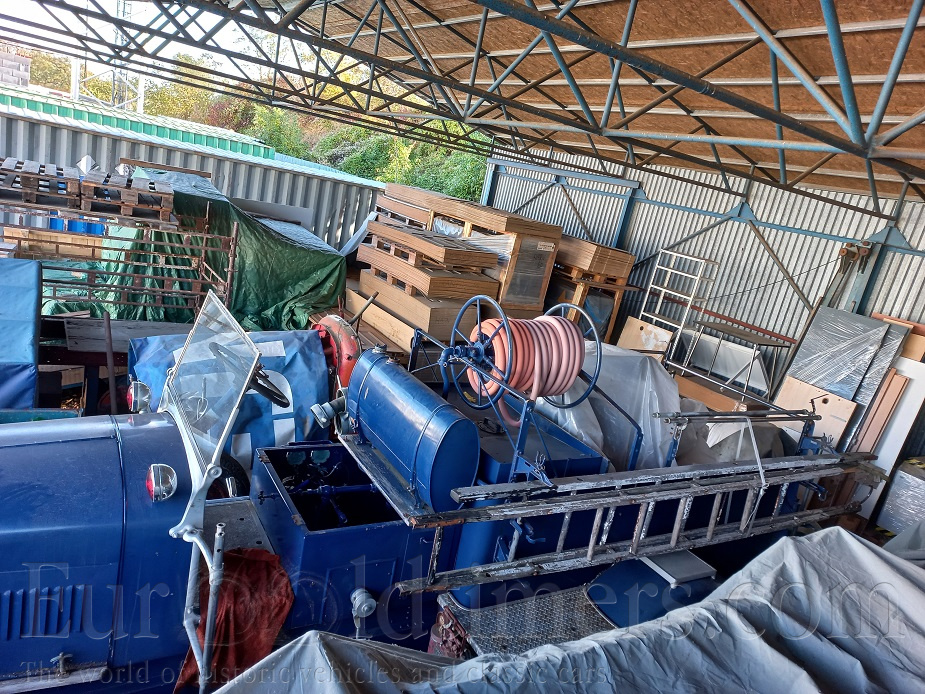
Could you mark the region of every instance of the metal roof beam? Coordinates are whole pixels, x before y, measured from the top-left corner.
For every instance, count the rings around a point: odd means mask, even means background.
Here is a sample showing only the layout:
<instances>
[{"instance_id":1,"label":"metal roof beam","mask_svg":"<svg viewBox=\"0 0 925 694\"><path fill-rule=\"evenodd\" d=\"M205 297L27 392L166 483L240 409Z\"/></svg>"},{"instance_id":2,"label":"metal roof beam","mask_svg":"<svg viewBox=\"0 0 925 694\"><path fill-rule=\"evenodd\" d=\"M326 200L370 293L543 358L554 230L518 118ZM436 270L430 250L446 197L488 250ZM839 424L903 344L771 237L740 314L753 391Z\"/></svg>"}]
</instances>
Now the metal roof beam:
<instances>
[{"instance_id":1,"label":"metal roof beam","mask_svg":"<svg viewBox=\"0 0 925 694\"><path fill-rule=\"evenodd\" d=\"M553 34L615 59L620 59L630 66L654 75L666 78L677 84L706 95L735 108L754 114L772 123L777 123L789 129L859 157L866 159L867 148L821 129L804 123L786 114L782 114L764 105L706 81L648 56L570 24L546 16L512 0L471 0L478 4L502 13L537 29L548 31ZM925 179L925 170L901 161L883 160L885 166Z\"/></svg>"},{"instance_id":2,"label":"metal roof beam","mask_svg":"<svg viewBox=\"0 0 925 694\"><path fill-rule=\"evenodd\" d=\"M841 106L834 101L825 91L820 88L813 77L797 58L791 53L759 15L751 8L745 0L729 0L730 4L752 28L769 48L804 86L813 97L832 117L847 135L852 133L848 118ZM832 32L827 23L827 33Z\"/></svg>"},{"instance_id":3,"label":"metal roof beam","mask_svg":"<svg viewBox=\"0 0 925 694\"><path fill-rule=\"evenodd\" d=\"M900 76L901 68L907 53L924 6L925 0L913 0L908 19L896 47L892 61L885 79L865 135L865 139L868 144L872 143L880 127L896 83Z\"/></svg>"},{"instance_id":4,"label":"metal roof beam","mask_svg":"<svg viewBox=\"0 0 925 694\"><path fill-rule=\"evenodd\" d=\"M858 106L850 69L845 51L839 19L833 0L820 0L826 24L829 31L829 41L832 55L838 77L851 138L855 143L862 144L866 141L861 126ZM873 194L875 202L878 201L875 190Z\"/></svg>"}]
</instances>

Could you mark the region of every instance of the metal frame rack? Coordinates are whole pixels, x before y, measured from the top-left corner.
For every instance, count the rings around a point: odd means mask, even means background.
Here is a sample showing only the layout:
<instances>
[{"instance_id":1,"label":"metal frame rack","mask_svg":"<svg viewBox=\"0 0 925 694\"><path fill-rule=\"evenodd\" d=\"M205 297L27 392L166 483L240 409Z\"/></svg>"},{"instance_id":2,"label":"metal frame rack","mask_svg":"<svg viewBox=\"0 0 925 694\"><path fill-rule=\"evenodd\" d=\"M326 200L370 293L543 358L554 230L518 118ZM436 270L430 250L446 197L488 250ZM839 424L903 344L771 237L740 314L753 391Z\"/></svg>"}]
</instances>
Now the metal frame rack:
<instances>
[{"instance_id":1,"label":"metal frame rack","mask_svg":"<svg viewBox=\"0 0 925 694\"><path fill-rule=\"evenodd\" d=\"M197 311L211 289L227 305L231 295L237 244L237 223L233 225L231 236L212 234L206 218L194 218L192 226L154 223L138 225L138 220L87 213L50 206L0 203L0 213L17 217L20 224L4 226L3 239L13 243L13 257L41 260L43 270L66 271L75 276L64 278L43 277L43 298L67 301L85 301L124 306L175 306ZM67 219L96 220L108 230L101 236L81 234L25 225L28 217L44 219ZM109 226L134 226L141 232L134 238L108 235ZM112 269L75 268L67 263L74 262L102 262L116 264ZM220 254L223 267L215 267L209 261L209 254ZM159 271L183 272L184 277L165 277ZM113 282L112 278L130 278L130 285ZM172 235L162 240L154 239L154 232Z\"/></svg>"},{"instance_id":2,"label":"metal frame rack","mask_svg":"<svg viewBox=\"0 0 925 694\"><path fill-rule=\"evenodd\" d=\"M667 250L661 250L652 271L643 302L640 318L649 322L668 326L675 332L667 353L667 358L672 359L681 340L682 334L692 311L700 311L694 304L706 300L710 285L714 280L718 263L698 257ZM677 320L662 313L667 303L679 304L681 308L681 317Z\"/></svg>"}]
</instances>

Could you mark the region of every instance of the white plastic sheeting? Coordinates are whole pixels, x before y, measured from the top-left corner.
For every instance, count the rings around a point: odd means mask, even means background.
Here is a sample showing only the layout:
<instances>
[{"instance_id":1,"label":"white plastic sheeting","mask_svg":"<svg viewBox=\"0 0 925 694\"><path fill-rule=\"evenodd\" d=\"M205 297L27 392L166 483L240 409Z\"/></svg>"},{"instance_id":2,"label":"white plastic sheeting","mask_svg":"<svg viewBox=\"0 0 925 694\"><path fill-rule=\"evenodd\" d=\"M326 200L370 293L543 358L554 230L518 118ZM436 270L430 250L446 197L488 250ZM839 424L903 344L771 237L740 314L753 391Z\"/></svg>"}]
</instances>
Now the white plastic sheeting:
<instances>
[{"instance_id":1,"label":"white plastic sheeting","mask_svg":"<svg viewBox=\"0 0 925 694\"><path fill-rule=\"evenodd\" d=\"M642 438L636 469L664 467L672 439L672 428L651 415L655 412L678 411L680 403L677 384L657 360L634 351L602 343L602 362L597 386L626 412L640 427ZM571 434L607 457L618 471L626 470L637 431L622 414L597 394L592 394L587 400L570 409L558 409L540 400L537 410L562 427ZM596 350L593 342L586 342L584 370L591 375L595 368ZM588 384L579 379L565 395L565 402L574 402L586 389Z\"/></svg>"},{"instance_id":2,"label":"white plastic sheeting","mask_svg":"<svg viewBox=\"0 0 925 694\"><path fill-rule=\"evenodd\" d=\"M830 528L803 538L784 538L728 580L703 602L673 611L661 619L556 646L546 645L516 656L488 655L459 663L394 646L311 632L271 655L219 691L229 694L281 692L442 692L640 692L717 691L784 692L916 692L925 690L925 570L839 528Z\"/></svg>"}]
</instances>

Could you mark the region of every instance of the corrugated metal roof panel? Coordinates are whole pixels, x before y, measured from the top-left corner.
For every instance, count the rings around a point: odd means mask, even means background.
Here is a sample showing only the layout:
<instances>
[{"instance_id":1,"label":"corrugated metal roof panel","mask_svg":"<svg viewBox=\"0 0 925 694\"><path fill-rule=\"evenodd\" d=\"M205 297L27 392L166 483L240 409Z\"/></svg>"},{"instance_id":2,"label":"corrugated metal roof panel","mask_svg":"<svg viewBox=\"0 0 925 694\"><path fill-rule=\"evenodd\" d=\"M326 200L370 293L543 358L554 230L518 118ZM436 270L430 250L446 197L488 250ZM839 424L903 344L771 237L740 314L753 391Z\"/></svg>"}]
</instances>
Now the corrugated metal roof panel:
<instances>
[{"instance_id":1,"label":"corrugated metal roof panel","mask_svg":"<svg viewBox=\"0 0 925 694\"><path fill-rule=\"evenodd\" d=\"M169 166L208 171L212 174L212 183L228 197L241 198L298 207L309 212L309 222L305 225L331 246L340 248L373 209L377 192L385 187L381 183L336 172L327 172L295 164L258 158L203 146L179 143L162 138L143 136L103 125L87 123L53 115L38 119L30 112L10 106L0 106L0 153L19 158L73 164L85 155L90 154L104 170L113 170L122 158L148 161Z\"/></svg>"},{"instance_id":2,"label":"corrugated metal roof panel","mask_svg":"<svg viewBox=\"0 0 925 694\"><path fill-rule=\"evenodd\" d=\"M40 92L33 89L19 89L5 85L0 87L0 104L17 107L40 115L59 116L89 123L105 125L146 135L161 137L177 141L202 145L263 158L273 158L274 152L273 148L253 137L226 129L164 116L157 116L85 101L76 101L66 97Z\"/></svg>"}]
</instances>

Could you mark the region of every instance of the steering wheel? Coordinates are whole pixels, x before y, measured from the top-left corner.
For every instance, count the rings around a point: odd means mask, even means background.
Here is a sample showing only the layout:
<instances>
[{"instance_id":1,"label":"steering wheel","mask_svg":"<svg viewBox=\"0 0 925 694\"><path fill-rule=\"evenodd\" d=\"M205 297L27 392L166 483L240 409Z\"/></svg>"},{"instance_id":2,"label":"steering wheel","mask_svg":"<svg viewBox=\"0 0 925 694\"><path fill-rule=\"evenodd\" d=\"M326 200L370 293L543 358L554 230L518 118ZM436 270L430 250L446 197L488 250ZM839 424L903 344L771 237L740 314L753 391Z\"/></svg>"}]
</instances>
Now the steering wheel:
<instances>
[{"instance_id":1,"label":"steering wheel","mask_svg":"<svg viewBox=\"0 0 925 694\"><path fill-rule=\"evenodd\" d=\"M285 394L275 385L271 381L259 363L248 385L248 389L252 390L265 397L273 403L283 408L289 408L291 403ZM214 356L232 368L242 371L248 368L241 357L217 342L211 342L209 347Z\"/></svg>"}]
</instances>

